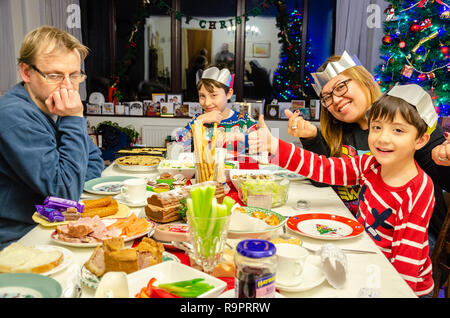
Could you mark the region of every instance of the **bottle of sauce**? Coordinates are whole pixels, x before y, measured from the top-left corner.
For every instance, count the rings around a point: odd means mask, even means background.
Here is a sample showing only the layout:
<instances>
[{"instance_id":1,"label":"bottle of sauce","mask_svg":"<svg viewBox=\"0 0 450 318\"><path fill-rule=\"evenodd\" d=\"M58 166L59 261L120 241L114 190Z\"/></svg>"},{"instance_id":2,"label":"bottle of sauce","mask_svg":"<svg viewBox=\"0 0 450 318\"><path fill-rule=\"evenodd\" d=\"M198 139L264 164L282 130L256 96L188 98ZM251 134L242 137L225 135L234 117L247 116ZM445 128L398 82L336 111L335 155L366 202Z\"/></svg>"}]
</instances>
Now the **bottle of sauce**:
<instances>
[{"instance_id":1,"label":"bottle of sauce","mask_svg":"<svg viewBox=\"0 0 450 318\"><path fill-rule=\"evenodd\" d=\"M235 298L268 298L275 297L275 278L277 265L276 248L274 244L266 240L254 239L240 241L236 248L235 261L236 270L235 277Z\"/></svg>"}]
</instances>

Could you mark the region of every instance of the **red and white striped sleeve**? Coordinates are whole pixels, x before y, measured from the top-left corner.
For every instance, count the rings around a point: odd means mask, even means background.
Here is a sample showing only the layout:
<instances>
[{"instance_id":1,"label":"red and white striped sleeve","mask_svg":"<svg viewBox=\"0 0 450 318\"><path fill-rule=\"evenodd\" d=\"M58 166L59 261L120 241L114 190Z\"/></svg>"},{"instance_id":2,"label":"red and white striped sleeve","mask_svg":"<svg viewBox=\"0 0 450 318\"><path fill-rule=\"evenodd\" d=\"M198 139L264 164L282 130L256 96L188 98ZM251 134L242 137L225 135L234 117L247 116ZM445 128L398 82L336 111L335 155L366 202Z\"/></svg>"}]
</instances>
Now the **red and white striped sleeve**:
<instances>
[{"instance_id":1,"label":"red and white striped sleeve","mask_svg":"<svg viewBox=\"0 0 450 318\"><path fill-rule=\"evenodd\" d=\"M299 174L319 182L334 185L350 186L359 184L361 180L361 172L365 170L369 165L373 163L372 157L367 155L352 157L328 157L311 152L304 149L296 147L292 144L279 139L278 153L271 160L271 162L291 171Z\"/></svg>"}]
</instances>

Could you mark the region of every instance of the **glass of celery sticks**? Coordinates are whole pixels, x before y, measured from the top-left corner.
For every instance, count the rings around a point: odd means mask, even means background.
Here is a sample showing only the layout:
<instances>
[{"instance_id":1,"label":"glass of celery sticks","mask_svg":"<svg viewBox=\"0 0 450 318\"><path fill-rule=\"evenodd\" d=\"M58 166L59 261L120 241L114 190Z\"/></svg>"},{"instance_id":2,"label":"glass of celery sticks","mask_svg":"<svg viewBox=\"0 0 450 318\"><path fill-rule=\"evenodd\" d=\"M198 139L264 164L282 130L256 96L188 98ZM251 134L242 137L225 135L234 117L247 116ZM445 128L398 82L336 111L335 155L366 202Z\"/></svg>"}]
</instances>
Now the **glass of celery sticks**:
<instances>
[{"instance_id":1,"label":"glass of celery sticks","mask_svg":"<svg viewBox=\"0 0 450 318\"><path fill-rule=\"evenodd\" d=\"M214 195L216 189L215 185L205 185L201 186L194 186L190 191L191 197L186 199L187 213L187 219L189 226L191 241L193 247L193 251L191 257L202 269L205 273L211 273L215 266L220 262L226 239L230 221L231 210L235 202L231 197L225 197L222 204L218 203Z\"/></svg>"}]
</instances>

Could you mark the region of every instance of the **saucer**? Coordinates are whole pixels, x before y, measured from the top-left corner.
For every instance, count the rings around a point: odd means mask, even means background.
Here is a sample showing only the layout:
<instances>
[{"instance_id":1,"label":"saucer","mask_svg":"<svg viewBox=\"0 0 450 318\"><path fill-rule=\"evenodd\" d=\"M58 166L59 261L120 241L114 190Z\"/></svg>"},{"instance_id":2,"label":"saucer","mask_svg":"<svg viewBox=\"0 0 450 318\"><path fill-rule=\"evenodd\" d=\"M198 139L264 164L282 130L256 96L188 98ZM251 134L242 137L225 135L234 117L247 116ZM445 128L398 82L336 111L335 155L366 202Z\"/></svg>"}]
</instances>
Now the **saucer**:
<instances>
[{"instance_id":1,"label":"saucer","mask_svg":"<svg viewBox=\"0 0 450 318\"><path fill-rule=\"evenodd\" d=\"M129 207L142 207L146 205L147 205L147 199L142 200L144 201L136 202L131 202L125 199L122 194L119 194L114 197L114 199L115 199L121 203L128 206Z\"/></svg>"},{"instance_id":2,"label":"saucer","mask_svg":"<svg viewBox=\"0 0 450 318\"><path fill-rule=\"evenodd\" d=\"M290 286L285 286L276 281L276 288L282 291L289 292L298 292L308 290L313 288L321 284L325 279L324 275L319 267L307 261L304 266L303 272L301 276L302 277L301 281L298 285Z\"/></svg>"}]
</instances>

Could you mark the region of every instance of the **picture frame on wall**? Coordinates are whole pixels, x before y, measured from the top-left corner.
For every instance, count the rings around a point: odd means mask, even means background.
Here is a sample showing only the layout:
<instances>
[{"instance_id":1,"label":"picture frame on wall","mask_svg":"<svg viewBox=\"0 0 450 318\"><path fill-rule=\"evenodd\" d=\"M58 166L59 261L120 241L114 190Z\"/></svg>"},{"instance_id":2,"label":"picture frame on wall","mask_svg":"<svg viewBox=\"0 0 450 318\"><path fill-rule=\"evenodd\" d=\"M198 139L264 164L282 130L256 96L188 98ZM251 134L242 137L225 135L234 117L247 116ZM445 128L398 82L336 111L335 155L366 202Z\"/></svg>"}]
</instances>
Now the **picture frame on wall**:
<instances>
[{"instance_id":1,"label":"picture frame on wall","mask_svg":"<svg viewBox=\"0 0 450 318\"><path fill-rule=\"evenodd\" d=\"M166 99L166 94L164 93L153 93L152 96L153 103L160 102L158 103L163 103L167 102Z\"/></svg>"},{"instance_id":2,"label":"picture frame on wall","mask_svg":"<svg viewBox=\"0 0 450 318\"><path fill-rule=\"evenodd\" d=\"M253 43L253 57L262 58L270 58L270 54L271 46L270 42L257 42Z\"/></svg>"}]
</instances>

